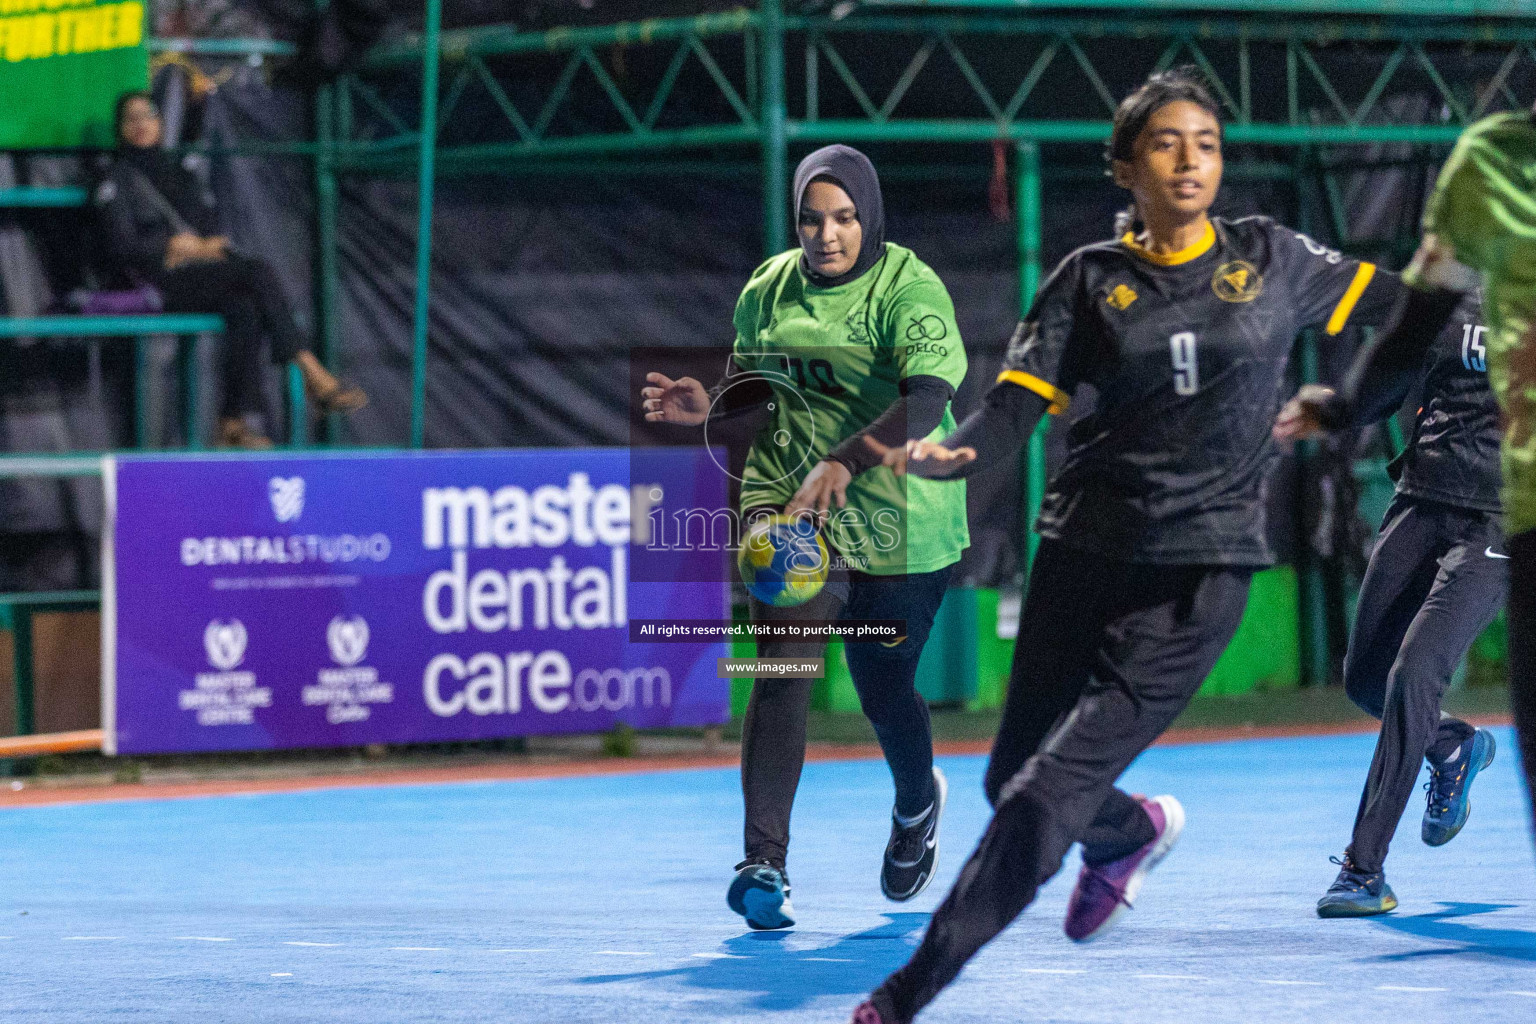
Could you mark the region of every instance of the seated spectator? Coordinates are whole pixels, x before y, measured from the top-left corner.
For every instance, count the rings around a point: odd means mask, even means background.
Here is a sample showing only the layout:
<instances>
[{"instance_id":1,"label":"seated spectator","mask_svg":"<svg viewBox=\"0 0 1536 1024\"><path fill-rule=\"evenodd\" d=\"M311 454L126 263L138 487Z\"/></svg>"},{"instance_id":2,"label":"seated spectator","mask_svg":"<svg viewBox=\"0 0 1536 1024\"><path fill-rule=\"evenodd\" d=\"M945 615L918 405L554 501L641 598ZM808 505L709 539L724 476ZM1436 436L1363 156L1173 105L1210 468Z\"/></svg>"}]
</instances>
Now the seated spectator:
<instances>
[{"instance_id":1,"label":"seated spectator","mask_svg":"<svg viewBox=\"0 0 1536 1024\"><path fill-rule=\"evenodd\" d=\"M223 394L217 442L223 447L257 449L271 447L272 442L250 424L261 409L262 341L270 340L273 363L298 366L310 401L322 413L356 411L368 402L363 390L339 382L316 357L299 329L273 268L262 259L237 251L219 231L212 199L196 176L160 145L163 130L159 112L148 93L130 91L116 103L117 155L97 195L112 256L136 282L152 284L162 292L166 311L216 313L224 317Z\"/></svg>"}]
</instances>

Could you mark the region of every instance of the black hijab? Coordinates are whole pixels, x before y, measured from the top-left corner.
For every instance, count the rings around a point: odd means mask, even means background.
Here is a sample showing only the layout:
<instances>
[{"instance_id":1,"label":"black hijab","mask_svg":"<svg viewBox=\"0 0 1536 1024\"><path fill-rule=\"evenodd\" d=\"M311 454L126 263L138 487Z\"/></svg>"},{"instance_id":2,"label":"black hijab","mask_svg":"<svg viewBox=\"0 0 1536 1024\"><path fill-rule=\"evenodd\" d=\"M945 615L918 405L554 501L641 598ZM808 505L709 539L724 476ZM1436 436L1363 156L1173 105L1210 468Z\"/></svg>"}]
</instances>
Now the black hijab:
<instances>
[{"instance_id":1,"label":"black hijab","mask_svg":"<svg viewBox=\"0 0 1536 1024\"><path fill-rule=\"evenodd\" d=\"M814 179L827 178L838 184L852 198L862 230L862 242L855 264L847 273L833 277L824 276L811 270L803 254L800 259L800 270L818 287L834 287L857 279L874 266L884 254L884 220L883 199L876 171L869 159L859 151L845 145L831 145L814 151L801 161L794 176L795 218L797 229L805 191Z\"/></svg>"},{"instance_id":2,"label":"black hijab","mask_svg":"<svg viewBox=\"0 0 1536 1024\"><path fill-rule=\"evenodd\" d=\"M129 144L122 136L122 123L127 104L134 99L142 99L153 104L152 98L145 92L131 92L119 98L115 113L116 153L119 160L138 171L194 230L207 234L213 225L199 183L194 175L185 168L174 153L160 146L140 147Z\"/></svg>"}]
</instances>

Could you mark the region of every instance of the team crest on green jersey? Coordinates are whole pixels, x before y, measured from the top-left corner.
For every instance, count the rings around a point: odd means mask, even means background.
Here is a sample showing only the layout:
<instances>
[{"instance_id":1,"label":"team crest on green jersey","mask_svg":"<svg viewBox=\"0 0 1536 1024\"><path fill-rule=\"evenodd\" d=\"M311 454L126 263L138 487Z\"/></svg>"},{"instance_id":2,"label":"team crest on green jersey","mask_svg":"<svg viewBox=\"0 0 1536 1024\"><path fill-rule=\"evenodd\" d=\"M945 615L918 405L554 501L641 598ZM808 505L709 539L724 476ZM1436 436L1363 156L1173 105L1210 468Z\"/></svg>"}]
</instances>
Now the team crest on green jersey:
<instances>
[{"instance_id":1,"label":"team crest on green jersey","mask_svg":"<svg viewBox=\"0 0 1536 1024\"><path fill-rule=\"evenodd\" d=\"M869 344L871 340L869 335L867 314L864 309L859 308L849 312L845 320L845 324L849 333L848 339L851 344Z\"/></svg>"}]
</instances>

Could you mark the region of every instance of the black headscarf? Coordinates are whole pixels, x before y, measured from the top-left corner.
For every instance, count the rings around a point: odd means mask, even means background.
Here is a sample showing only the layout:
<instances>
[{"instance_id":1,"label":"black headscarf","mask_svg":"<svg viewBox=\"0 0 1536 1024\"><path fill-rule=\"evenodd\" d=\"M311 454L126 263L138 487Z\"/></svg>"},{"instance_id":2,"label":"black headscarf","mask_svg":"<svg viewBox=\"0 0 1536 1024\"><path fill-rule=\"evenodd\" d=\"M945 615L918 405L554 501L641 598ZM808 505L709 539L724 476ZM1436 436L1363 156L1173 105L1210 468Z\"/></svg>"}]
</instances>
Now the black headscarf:
<instances>
[{"instance_id":1,"label":"black headscarf","mask_svg":"<svg viewBox=\"0 0 1536 1024\"><path fill-rule=\"evenodd\" d=\"M833 277L824 276L811 270L803 254L800 260L800 268L812 282L821 287L834 287L859 278L877 263L884 254L885 231L883 201L877 174L870 160L860 152L845 145L831 145L814 151L801 161L794 176L795 220L798 225L804 193L815 178L827 178L838 184L852 199L862 231L861 247L853 267L847 273Z\"/></svg>"}]
</instances>

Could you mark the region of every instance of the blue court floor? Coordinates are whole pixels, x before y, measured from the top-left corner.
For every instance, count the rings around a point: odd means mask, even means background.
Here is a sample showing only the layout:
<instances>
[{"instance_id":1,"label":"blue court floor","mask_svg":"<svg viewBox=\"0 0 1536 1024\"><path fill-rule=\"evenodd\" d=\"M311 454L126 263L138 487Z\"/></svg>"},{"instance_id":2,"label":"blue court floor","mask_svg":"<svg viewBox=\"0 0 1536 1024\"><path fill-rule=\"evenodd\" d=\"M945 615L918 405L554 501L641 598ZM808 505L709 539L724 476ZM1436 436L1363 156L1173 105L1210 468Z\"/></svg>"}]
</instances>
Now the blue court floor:
<instances>
[{"instance_id":1,"label":"blue court floor","mask_svg":"<svg viewBox=\"0 0 1536 1024\"><path fill-rule=\"evenodd\" d=\"M534 1024L593 1022L844 1022L859 997L905 959L986 820L978 757L943 760L952 783L938 884L909 906L885 903L875 877L887 829L890 782L878 761L809 765L796 812L791 868L801 925L789 933L750 934L724 906L724 891L738 852L740 797L733 771L709 770L616 777L437 785L14 809L0 815L0 1022L528 1022ZM1186 834L1115 933L1078 948L1059 932L1073 862L923 1017L925 1023L1040 1021L1154 1023L1536 1021L1536 877L1508 729L1499 731L1500 757L1475 785L1473 819L1459 839L1437 851L1418 842L1419 802L1410 807L1387 871L1403 905L1395 915L1368 921L1318 921L1312 907L1336 871L1326 858L1342 851L1371 750L1368 737L1256 741L1153 749L1130 771L1130 789L1178 794L1190 814Z\"/></svg>"}]
</instances>

